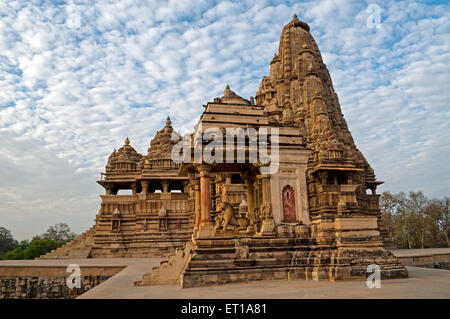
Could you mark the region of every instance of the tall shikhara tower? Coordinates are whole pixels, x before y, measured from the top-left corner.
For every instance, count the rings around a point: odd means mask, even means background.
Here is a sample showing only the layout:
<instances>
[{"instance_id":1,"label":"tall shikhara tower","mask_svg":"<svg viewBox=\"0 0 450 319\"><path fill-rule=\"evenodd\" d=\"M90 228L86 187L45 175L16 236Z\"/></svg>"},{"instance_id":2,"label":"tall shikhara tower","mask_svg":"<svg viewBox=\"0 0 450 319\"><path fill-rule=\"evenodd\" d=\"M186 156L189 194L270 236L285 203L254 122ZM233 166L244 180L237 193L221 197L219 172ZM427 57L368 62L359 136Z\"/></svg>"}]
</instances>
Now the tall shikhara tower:
<instances>
[{"instance_id":1,"label":"tall shikhara tower","mask_svg":"<svg viewBox=\"0 0 450 319\"><path fill-rule=\"evenodd\" d=\"M389 244L387 233L382 224L378 205L379 195L376 195L376 187L383 182L376 180L374 172L362 154L356 147L341 110L336 92L333 87L330 75L322 59L320 52L307 23L300 21L295 14L292 21L283 28L280 38L278 54L275 54L270 64L270 76L264 76L256 95L257 104L264 105L270 118L281 123L298 127L306 140L306 146L311 152L308 163L307 176L309 206L311 218L340 215L368 215L378 216L378 225L386 244ZM365 194L370 189L371 194Z\"/></svg>"}]
</instances>

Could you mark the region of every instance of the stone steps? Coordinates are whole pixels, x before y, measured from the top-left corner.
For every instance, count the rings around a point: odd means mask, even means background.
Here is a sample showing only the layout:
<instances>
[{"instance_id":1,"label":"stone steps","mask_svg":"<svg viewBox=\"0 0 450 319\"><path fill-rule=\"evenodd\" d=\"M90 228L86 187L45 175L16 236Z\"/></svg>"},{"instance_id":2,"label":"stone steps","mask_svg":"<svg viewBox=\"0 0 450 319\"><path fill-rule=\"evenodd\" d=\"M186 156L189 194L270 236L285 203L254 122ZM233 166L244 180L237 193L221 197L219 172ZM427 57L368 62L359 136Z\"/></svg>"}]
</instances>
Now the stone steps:
<instances>
[{"instance_id":1,"label":"stone steps","mask_svg":"<svg viewBox=\"0 0 450 319\"><path fill-rule=\"evenodd\" d=\"M185 266L188 262L190 257L190 253L192 248L192 243L188 241L183 249L177 249L176 253L172 254L169 254L167 260L160 261L160 265L152 268L152 273L144 274L141 281L137 281L133 284L136 286L148 286L153 285L172 284L176 284L180 279L183 270Z\"/></svg>"},{"instance_id":2,"label":"stone steps","mask_svg":"<svg viewBox=\"0 0 450 319\"><path fill-rule=\"evenodd\" d=\"M95 226L92 226L89 230L85 232L73 240L62 246L47 253L35 259L60 259L83 258L88 258L91 250L93 246L93 237L95 230Z\"/></svg>"}]
</instances>

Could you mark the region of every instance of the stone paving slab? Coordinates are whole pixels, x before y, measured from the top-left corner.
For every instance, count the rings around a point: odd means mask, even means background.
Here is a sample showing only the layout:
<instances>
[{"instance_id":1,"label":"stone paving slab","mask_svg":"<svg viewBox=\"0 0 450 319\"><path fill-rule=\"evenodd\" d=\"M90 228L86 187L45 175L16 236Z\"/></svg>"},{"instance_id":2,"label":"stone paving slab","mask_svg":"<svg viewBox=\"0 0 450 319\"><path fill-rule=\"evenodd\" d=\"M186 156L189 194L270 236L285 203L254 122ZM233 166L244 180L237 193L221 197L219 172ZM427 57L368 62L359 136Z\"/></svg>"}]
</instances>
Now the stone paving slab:
<instances>
[{"instance_id":1,"label":"stone paving slab","mask_svg":"<svg viewBox=\"0 0 450 319\"><path fill-rule=\"evenodd\" d=\"M110 278L101 284L95 287L82 295L83 298L127 298L125 297L112 297L117 294L122 295L121 291L126 292L134 289L134 281L141 280L144 274L151 272L152 267L159 266L160 262L163 258L139 258L139 260L128 258L123 259L132 259L127 262L127 267L116 275Z\"/></svg>"},{"instance_id":2,"label":"stone paving slab","mask_svg":"<svg viewBox=\"0 0 450 319\"><path fill-rule=\"evenodd\" d=\"M114 299L131 298L159 299L163 298L172 299L220 298L243 299L254 298L258 299L279 298L293 299L302 298L386 298L450 298L450 271L444 270L408 267L410 278L393 280L383 280L380 288L369 289L364 281L343 282L313 281L300 280L288 281L284 280L274 281L255 282L244 284L229 284L229 285L182 289L177 285L150 286L144 287L133 287L131 281L128 285L122 282L117 286L112 279L122 274L117 275L79 297L80 299L91 298L110 298Z\"/></svg>"}]
</instances>

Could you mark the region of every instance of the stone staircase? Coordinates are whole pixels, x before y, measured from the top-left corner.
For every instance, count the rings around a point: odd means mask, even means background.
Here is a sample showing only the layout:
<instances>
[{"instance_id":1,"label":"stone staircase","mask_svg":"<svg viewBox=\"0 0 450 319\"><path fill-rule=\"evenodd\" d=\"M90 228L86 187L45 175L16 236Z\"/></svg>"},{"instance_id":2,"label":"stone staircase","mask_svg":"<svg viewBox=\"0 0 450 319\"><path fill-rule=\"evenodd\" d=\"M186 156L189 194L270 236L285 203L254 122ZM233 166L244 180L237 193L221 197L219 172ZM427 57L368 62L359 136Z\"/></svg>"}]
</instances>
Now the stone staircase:
<instances>
[{"instance_id":1,"label":"stone staircase","mask_svg":"<svg viewBox=\"0 0 450 319\"><path fill-rule=\"evenodd\" d=\"M91 228L73 240L62 246L47 253L35 259L82 259L90 257L90 253L94 243L94 238L95 226L92 226Z\"/></svg>"},{"instance_id":2,"label":"stone staircase","mask_svg":"<svg viewBox=\"0 0 450 319\"><path fill-rule=\"evenodd\" d=\"M168 259L161 261L160 265L152 268L152 272L143 275L142 281L135 281L134 284L136 286L149 286L154 285L175 284L179 282L181 278L182 272L186 265L189 261L191 253L192 247L192 242L186 242L185 247L180 249L176 249L176 252L168 255Z\"/></svg>"}]
</instances>

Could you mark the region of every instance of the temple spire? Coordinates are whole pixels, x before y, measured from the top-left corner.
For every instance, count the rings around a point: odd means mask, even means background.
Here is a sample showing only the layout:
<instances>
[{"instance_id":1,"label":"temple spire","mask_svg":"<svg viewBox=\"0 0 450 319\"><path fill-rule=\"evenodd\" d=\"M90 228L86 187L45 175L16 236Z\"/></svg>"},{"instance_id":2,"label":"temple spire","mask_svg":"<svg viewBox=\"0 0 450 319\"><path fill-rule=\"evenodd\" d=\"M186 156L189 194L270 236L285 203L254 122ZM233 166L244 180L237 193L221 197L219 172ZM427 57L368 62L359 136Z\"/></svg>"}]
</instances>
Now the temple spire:
<instances>
[{"instance_id":1,"label":"temple spire","mask_svg":"<svg viewBox=\"0 0 450 319\"><path fill-rule=\"evenodd\" d=\"M172 122L171 121L170 116L168 116L165 122L166 127L167 126L171 126Z\"/></svg>"}]
</instances>

